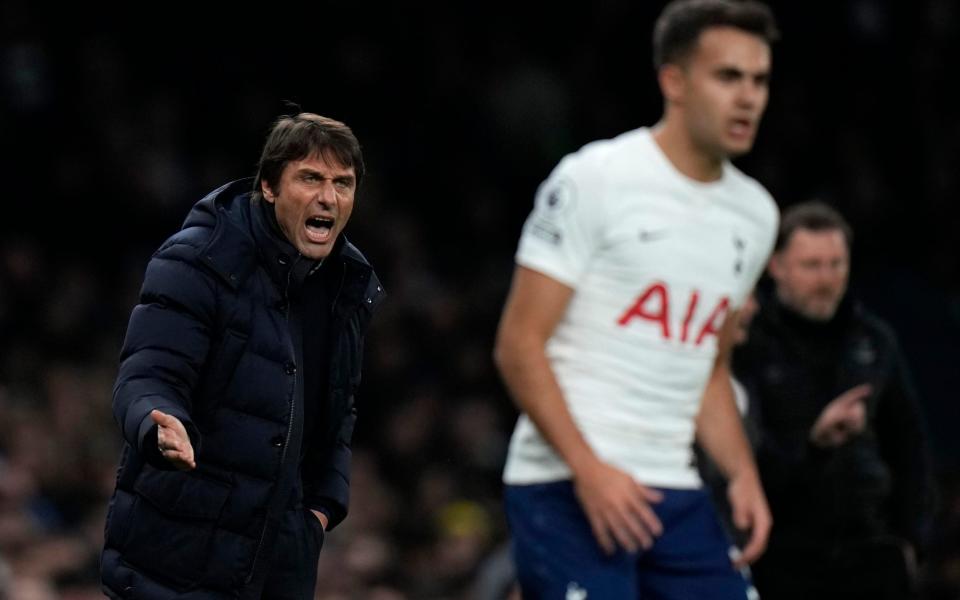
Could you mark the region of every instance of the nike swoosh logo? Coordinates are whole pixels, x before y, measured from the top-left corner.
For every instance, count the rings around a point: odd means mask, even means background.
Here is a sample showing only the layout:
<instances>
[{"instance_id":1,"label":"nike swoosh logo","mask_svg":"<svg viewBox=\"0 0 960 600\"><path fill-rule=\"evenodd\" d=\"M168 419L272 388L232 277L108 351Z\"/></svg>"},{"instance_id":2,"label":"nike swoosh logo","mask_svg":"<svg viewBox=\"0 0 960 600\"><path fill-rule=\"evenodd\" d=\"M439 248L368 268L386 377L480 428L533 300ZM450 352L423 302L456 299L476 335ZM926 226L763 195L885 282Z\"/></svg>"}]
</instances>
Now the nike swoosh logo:
<instances>
[{"instance_id":1,"label":"nike swoosh logo","mask_svg":"<svg viewBox=\"0 0 960 600\"><path fill-rule=\"evenodd\" d=\"M639 234L639 238L641 242L646 242L655 241L664 238L667 234L666 230L641 230Z\"/></svg>"}]
</instances>

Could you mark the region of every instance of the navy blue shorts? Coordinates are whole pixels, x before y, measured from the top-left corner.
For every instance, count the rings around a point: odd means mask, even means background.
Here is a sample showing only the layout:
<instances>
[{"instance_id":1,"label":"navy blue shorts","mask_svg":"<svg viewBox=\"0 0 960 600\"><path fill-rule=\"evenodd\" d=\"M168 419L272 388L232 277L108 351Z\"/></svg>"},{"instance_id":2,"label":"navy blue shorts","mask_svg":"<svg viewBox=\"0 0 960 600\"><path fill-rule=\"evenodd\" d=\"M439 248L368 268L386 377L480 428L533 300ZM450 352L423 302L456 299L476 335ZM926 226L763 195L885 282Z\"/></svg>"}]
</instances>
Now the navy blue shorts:
<instances>
[{"instance_id":1,"label":"navy blue shorts","mask_svg":"<svg viewBox=\"0 0 960 600\"><path fill-rule=\"evenodd\" d=\"M542 484L505 486L506 510L512 536L512 549L524 600L600 600L634 599L651 600L741 600L758 598L745 572L737 572L729 557L731 544L718 519L707 491L660 489L665 498L653 507L665 530L650 549L632 553L621 549L608 557L597 543L569 480Z\"/></svg>"}]
</instances>

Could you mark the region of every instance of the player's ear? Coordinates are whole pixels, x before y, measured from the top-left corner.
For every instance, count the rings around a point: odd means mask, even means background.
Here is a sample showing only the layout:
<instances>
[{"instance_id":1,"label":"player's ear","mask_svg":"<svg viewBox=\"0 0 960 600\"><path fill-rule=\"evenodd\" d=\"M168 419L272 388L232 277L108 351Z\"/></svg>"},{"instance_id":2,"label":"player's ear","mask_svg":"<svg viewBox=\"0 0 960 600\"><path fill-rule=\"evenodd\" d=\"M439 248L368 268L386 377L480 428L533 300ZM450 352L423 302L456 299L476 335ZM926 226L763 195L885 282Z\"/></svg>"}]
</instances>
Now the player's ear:
<instances>
[{"instance_id":1,"label":"player's ear","mask_svg":"<svg viewBox=\"0 0 960 600\"><path fill-rule=\"evenodd\" d=\"M669 102L674 103L681 103L685 94L686 84L683 68L681 66L671 63L667 63L660 67L658 71L658 80L663 97Z\"/></svg>"}]
</instances>

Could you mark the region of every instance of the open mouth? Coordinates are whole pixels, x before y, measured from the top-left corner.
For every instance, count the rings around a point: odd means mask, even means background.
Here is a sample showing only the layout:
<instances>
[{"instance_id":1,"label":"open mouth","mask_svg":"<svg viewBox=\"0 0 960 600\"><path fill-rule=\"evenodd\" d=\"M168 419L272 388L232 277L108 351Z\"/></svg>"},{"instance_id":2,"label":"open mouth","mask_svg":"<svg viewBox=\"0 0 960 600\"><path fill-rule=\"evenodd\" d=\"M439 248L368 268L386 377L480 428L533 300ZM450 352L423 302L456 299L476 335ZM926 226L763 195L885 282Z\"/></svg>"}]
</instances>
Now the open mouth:
<instances>
[{"instance_id":1,"label":"open mouth","mask_svg":"<svg viewBox=\"0 0 960 600\"><path fill-rule=\"evenodd\" d=\"M752 122L748 119L735 119L731 122L730 129L731 133L738 137L741 137L749 135L752 129Z\"/></svg>"},{"instance_id":2,"label":"open mouth","mask_svg":"<svg viewBox=\"0 0 960 600\"><path fill-rule=\"evenodd\" d=\"M330 240L334 226L334 220L331 218L314 216L307 219L305 225L307 236L313 243L323 243Z\"/></svg>"}]
</instances>

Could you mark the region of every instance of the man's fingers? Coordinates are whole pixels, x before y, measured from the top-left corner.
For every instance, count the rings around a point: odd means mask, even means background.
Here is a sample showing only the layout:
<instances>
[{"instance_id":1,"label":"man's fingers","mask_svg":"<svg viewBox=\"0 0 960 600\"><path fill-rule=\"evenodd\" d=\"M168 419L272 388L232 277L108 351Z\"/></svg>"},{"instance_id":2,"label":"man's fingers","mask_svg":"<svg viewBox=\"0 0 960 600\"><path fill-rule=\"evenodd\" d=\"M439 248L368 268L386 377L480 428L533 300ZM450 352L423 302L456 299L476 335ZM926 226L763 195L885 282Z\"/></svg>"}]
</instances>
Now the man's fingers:
<instances>
[{"instance_id":1,"label":"man's fingers","mask_svg":"<svg viewBox=\"0 0 960 600\"><path fill-rule=\"evenodd\" d=\"M851 406L848 412L848 423L855 429L859 428L865 422L866 412L866 407L864 401L858 401Z\"/></svg>"},{"instance_id":2,"label":"man's fingers","mask_svg":"<svg viewBox=\"0 0 960 600\"><path fill-rule=\"evenodd\" d=\"M735 566L739 568L755 561L762 555L766 547L769 532L772 525L769 512L762 508L754 507L735 511L734 520L739 529L750 529L750 538L742 549L742 553L734 562Z\"/></svg>"},{"instance_id":3,"label":"man's fingers","mask_svg":"<svg viewBox=\"0 0 960 600\"><path fill-rule=\"evenodd\" d=\"M838 399L843 403L849 405L865 399L872 391L872 386L869 384L861 384L843 393Z\"/></svg>"},{"instance_id":4,"label":"man's fingers","mask_svg":"<svg viewBox=\"0 0 960 600\"><path fill-rule=\"evenodd\" d=\"M638 485L641 493L646 501L650 503L660 503L663 499L663 494L659 490L642 485Z\"/></svg>"},{"instance_id":5,"label":"man's fingers","mask_svg":"<svg viewBox=\"0 0 960 600\"><path fill-rule=\"evenodd\" d=\"M171 458L167 458L178 469L184 471L196 469L196 464L193 460L188 458L181 454L179 455L175 455Z\"/></svg>"},{"instance_id":6,"label":"man's fingers","mask_svg":"<svg viewBox=\"0 0 960 600\"><path fill-rule=\"evenodd\" d=\"M170 449L179 451L187 448L190 444L189 438L183 436L175 430L160 425L158 430L157 439L158 446L161 451Z\"/></svg>"},{"instance_id":7,"label":"man's fingers","mask_svg":"<svg viewBox=\"0 0 960 600\"><path fill-rule=\"evenodd\" d=\"M160 449L162 453L169 455L180 455L187 456L193 453L182 445L175 442L160 445Z\"/></svg>"},{"instance_id":8,"label":"man's fingers","mask_svg":"<svg viewBox=\"0 0 960 600\"><path fill-rule=\"evenodd\" d=\"M638 494L630 497L624 512L618 515L619 519L624 522L627 531L635 544L626 548L634 552L639 549L637 545L645 549L652 547L655 537L661 535L663 528L660 520L647 502L647 497L652 501L662 501L662 495L659 491L651 489L641 485L637 485Z\"/></svg>"},{"instance_id":9,"label":"man's fingers","mask_svg":"<svg viewBox=\"0 0 960 600\"><path fill-rule=\"evenodd\" d=\"M157 438L158 444L158 448L165 459L172 463L180 470L190 470L196 467L194 452L189 439L182 436L175 430L160 425Z\"/></svg>"},{"instance_id":10,"label":"man's fingers","mask_svg":"<svg viewBox=\"0 0 960 600\"><path fill-rule=\"evenodd\" d=\"M610 555L614 553L615 549L615 545L610 535L604 522L600 517L591 515L589 518L593 533L598 543L606 554Z\"/></svg>"},{"instance_id":11,"label":"man's fingers","mask_svg":"<svg viewBox=\"0 0 960 600\"><path fill-rule=\"evenodd\" d=\"M196 464L193 449L182 423L175 417L155 409L148 414L158 426L157 437L157 444L162 456L180 470L191 470L196 468Z\"/></svg>"},{"instance_id":12,"label":"man's fingers","mask_svg":"<svg viewBox=\"0 0 960 600\"><path fill-rule=\"evenodd\" d=\"M180 450L167 449L162 453L165 459L172 463L177 468L180 470L191 470L197 467L195 461L193 454L192 449Z\"/></svg>"},{"instance_id":13,"label":"man's fingers","mask_svg":"<svg viewBox=\"0 0 960 600\"><path fill-rule=\"evenodd\" d=\"M630 544L623 547L632 552L641 548L646 549L650 548L653 544L654 535L651 529L647 524L643 517L636 508L629 508L627 513L620 515L620 519L623 523L623 529L629 536L630 540Z\"/></svg>"},{"instance_id":14,"label":"man's fingers","mask_svg":"<svg viewBox=\"0 0 960 600\"><path fill-rule=\"evenodd\" d=\"M758 559L763 553L766 546L767 536L770 525L765 522L756 522L752 529L750 538L744 548L741 555L734 563L737 568L741 567L751 563Z\"/></svg>"},{"instance_id":15,"label":"man's fingers","mask_svg":"<svg viewBox=\"0 0 960 600\"><path fill-rule=\"evenodd\" d=\"M662 534L663 528L661 523L656 514L648 504L639 498L635 498L630 506L631 514L629 515L631 521L637 521L641 524L645 531L654 536L658 536ZM661 500L663 495L660 495Z\"/></svg>"},{"instance_id":16,"label":"man's fingers","mask_svg":"<svg viewBox=\"0 0 960 600\"><path fill-rule=\"evenodd\" d=\"M609 527L617 541L618 545L622 548L630 552L636 552L641 544L645 546L649 543L649 536L643 529L635 519L628 516L619 516L609 522Z\"/></svg>"},{"instance_id":17,"label":"man's fingers","mask_svg":"<svg viewBox=\"0 0 960 600\"><path fill-rule=\"evenodd\" d=\"M738 558L734 561L734 565L737 569L748 565L752 563L762 555L764 549L762 541L757 536L753 535Z\"/></svg>"},{"instance_id":18,"label":"man's fingers","mask_svg":"<svg viewBox=\"0 0 960 600\"><path fill-rule=\"evenodd\" d=\"M590 519L594 535L604 552L608 555L614 554L618 546L630 552L636 552L640 546L649 547L652 543L651 537L635 519L627 518L611 514L606 516L598 516Z\"/></svg>"},{"instance_id":19,"label":"man's fingers","mask_svg":"<svg viewBox=\"0 0 960 600\"><path fill-rule=\"evenodd\" d=\"M645 527L653 536L660 536L663 532L663 527L661 522L654 511L648 506L644 506L640 513L640 516Z\"/></svg>"},{"instance_id":20,"label":"man's fingers","mask_svg":"<svg viewBox=\"0 0 960 600\"><path fill-rule=\"evenodd\" d=\"M155 423L164 427L173 427L173 425L176 421L176 419L170 415L155 409L150 412L150 416Z\"/></svg>"},{"instance_id":21,"label":"man's fingers","mask_svg":"<svg viewBox=\"0 0 960 600\"><path fill-rule=\"evenodd\" d=\"M861 398L869 394L872 390L872 385L868 383L864 383L853 387L843 394L847 395L848 394L855 397Z\"/></svg>"},{"instance_id":22,"label":"man's fingers","mask_svg":"<svg viewBox=\"0 0 960 600\"><path fill-rule=\"evenodd\" d=\"M155 409L151 411L150 416L157 425L162 429L166 428L166 429L179 437L186 437L186 429L181 421L176 417Z\"/></svg>"}]
</instances>

